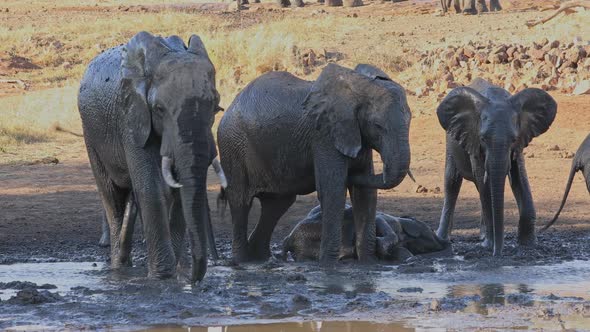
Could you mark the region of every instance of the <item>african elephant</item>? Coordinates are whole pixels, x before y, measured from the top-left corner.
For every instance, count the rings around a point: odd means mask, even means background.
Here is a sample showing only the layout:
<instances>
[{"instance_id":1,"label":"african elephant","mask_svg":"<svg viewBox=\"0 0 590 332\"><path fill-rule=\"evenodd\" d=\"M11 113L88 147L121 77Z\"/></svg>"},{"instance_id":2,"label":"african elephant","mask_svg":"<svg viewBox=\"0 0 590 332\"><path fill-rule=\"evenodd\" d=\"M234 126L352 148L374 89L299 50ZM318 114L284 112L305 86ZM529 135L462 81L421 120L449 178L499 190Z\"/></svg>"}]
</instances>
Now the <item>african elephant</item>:
<instances>
[{"instance_id":1,"label":"african elephant","mask_svg":"<svg viewBox=\"0 0 590 332\"><path fill-rule=\"evenodd\" d=\"M551 96L542 90L532 88L526 89L513 96L504 89L494 86L482 79L477 79L468 87L456 88L442 101L437 110L437 114L440 124L446 131L446 146L445 193L443 209L437 234L442 239L447 240L453 224L454 210L463 179L474 182L479 193L482 210L482 230L485 234L484 246L492 249L495 256L502 254L504 235L504 191L506 175L510 177L510 183L519 208L520 216L518 232L518 242L522 245L532 245L536 242L535 227L536 214L524 163L523 150L531 140L547 131L556 116L557 104Z\"/></svg>"},{"instance_id":2,"label":"african elephant","mask_svg":"<svg viewBox=\"0 0 590 332\"><path fill-rule=\"evenodd\" d=\"M215 147L211 128L215 114L218 110L219 95L215 87L215 70L199 37L193 34L187 48L177 35L166 38L157 37L141 31L126 44L106 51L98 56L89 64L81 83L78 102L89 159L108 221L111 241L111 264L113 268L130 264L128 251L130 246L122 247L120 241L128 197L132 193L142 219L148 254L148 276L163 278L175 275L177 259L182 251L185 232L188 227L192 256L192 282L202 280L207 268L207 218L206 179L208 166L214 158Z\"/></svg>"},{"instance_id":3,"label":"african elephant","mask_svg":"<svg viewBox=\"0 0 590 332\"><path fill-rule=\"evenodd\" d=\"M477 4L475 0L441 0L441 4L442 10L445 13L450 10L452 5L457 13L475 14L489 11L487 6L485 0L477 0ZM502 10L499 0L490 0L490 7L491 11L498 11Z\"/></svg>"},{"instance_id":4,"label":"african elephant","mask_svg":"<svg viewBox=\"0 0 590 332\"><path fill-rule=\"evenodd\" d=\"M396 217L377 211L375 220L376 230L376 257L382 260L391 261L402 261L414 255L439 251L448 247L448 243L441 241L428 225L412 218L402 217ZM299 222L283 241L283 256L287 258L287 253L291 253L296 260L318 260L319 256L322 228L321 224L322 214L321 209L318 205L310 211L306 218ZM340 259L356 258L355 245L355 224L351 205L346 205L342 222L342 244L340 250Z\"/></svg>"},{"instance_id":5,"label":"african elephant","mask_svg":"<svg viewBox=\"0 0 590 332\"><path fill-rule=\"evenodd\" d=\"M556 214L552 220L542 229L544 231L556 222L565 204L571 188L576 173L581 170L585 179L587 187L588 192L590 193L590 133L582 143L578 149L572 162L571 168L566 187L560 206Z\"/></svg>"},{"instance_id":6,"label":"african elephant","mask_svg":"<svg viewBox=\"0 0 590 332\"><path fill-rule=\"evenodd\" d=\"M322 238L320 260L324 265L337 262L341 240L341 225L347 189L350 193L356 225L356 247L360 262L373 261L375 248L375 223L376 189L393 188L401 182L409 171L410 153L408 137L411 115L404 89L380 70L370 65L359 65L353 70L329 63L315 82L304 81L286 72L272 72L262 75L243 89L225 113L218 128L218 140L221 162L228 179L226 194L230 206L233 225L232 251L234 260L240 262L269 258L271 236L278 220L294 202L297 196L311 193L317 190L322 212ZM254 196L260 200L262 208L261 217L251 235L247 238L248 215ZM379 153L384 164L383 174L374 175L372 149Z\"/></svg>"}]
</instances>

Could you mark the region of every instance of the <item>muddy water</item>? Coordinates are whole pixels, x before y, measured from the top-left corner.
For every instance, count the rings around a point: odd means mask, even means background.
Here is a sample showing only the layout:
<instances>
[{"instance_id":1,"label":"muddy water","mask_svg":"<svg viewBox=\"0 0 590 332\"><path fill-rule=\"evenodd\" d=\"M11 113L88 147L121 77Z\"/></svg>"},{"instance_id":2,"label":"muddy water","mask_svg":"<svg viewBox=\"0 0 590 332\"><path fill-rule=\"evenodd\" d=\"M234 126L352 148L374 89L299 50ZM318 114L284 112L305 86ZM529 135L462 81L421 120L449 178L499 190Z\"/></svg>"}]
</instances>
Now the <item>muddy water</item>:
<instances>
[{"instance_id":1,"label":"muddy water","mask_svg":"<svg viewBox=\"0 0 590 332\"><path fill-rule=\"evenodd\" d=\"M31 323L41 330L62 329L67 326L127 331L142 330L151 327L150 331L371 331L419 331L423 329L468 329L475 328L590 329L590 262L579 260L544 266L497 266L486 259L467 264L460 256L416 263L411 270L403 266L382 266L370 269L351 265L332 271L323 270L314 265L277 262L236 267L211 266L204 284L192 287L182 281L172 280L161 281L146 279L144 268L133 268L115 273L106 268L104 263L33 263L0 265L0 282L27 281L40 285L47 283L58 287L49 291L58 293L64 298L59 302L36 305L12 305L5 302L18 291L11 289L0 290L0 328L32 330Z\"/></svg>"}]
</instances>

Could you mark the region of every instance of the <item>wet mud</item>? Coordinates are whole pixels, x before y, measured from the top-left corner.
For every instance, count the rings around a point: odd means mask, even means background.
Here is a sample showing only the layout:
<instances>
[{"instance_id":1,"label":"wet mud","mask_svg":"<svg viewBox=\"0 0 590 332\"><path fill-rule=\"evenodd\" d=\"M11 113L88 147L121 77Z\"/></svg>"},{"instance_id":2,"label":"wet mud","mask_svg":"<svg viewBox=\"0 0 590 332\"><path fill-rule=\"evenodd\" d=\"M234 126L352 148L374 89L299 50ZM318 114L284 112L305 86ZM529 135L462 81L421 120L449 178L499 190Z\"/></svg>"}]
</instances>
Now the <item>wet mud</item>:
<instances>
[{"instance_id":1,"label":"wet mud","mask_svg":"<svg viewBox=\"0 0 590 332\"><path fill-rule=\"evenodd\" d=\"M273 326L282 330L335 331L346 325L352 331L411 331L422 328L459 329L489 328L590 329L590 268L587 234L558 247L546 238L535 248L521 249L509 241L505 257L498 259L478 247L478 237L455 238L452 251L433 256L417 256L400 265L363 266L347 260L334 269L320 268L316 263L297 263L274 258L263 264L232 265L227 259L210 263L210 268L204 282L190 287L183 273L175 280L153 280L147 278L139 239L134 268L111 271L105 261L32 262L0 265L0 330L35 325L42 329L95 329L173 331L187 331L186 326L197 327L196 331L271 331ZM222 256L229 257L229 248L223 247Z\"/></svg>"}]
</instances>

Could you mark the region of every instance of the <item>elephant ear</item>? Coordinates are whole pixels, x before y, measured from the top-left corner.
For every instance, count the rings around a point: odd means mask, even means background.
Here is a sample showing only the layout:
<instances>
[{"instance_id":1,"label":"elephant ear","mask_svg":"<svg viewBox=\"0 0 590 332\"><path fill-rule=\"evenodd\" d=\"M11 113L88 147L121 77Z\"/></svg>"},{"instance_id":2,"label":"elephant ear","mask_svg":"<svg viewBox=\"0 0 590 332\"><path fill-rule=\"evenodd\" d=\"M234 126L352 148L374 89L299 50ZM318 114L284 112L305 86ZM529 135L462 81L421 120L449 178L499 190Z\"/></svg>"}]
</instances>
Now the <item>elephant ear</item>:
<instances>
[{"instance_id":1,"label":"elephant ear","mask_svg":"<svg viewBox=\"0 0 590 332\"><path fill-rule=\"evenodd\" d=\"M369 80L349 69L330 63L326 67L312 86L311 90L303 103L304 108L311 116L315 116L317 130L326 127L334 145L341 154L355 159L361 149L361 135L359 123L357 117L357 111L360 106L361 98L355 92L353 88L353 84L361 79Z\"/></svg>"},{"instance_id":2,"label":"elephant ear","mask_svg":"<svg viewBox=\"0 0 590 332\"><path fill-rule=\"evenodd\" d=\"M548 130L555 118L557 110L557 102L547 93L541 89L529 88L520 92L509 99L509 102L516 107L519 112L519 131L516 145L518 149L522 150L530 143L533 138L542 134Z\"/></svg>"},{"instance_id":3,"label":"elephant ear","mask_svg":"<svg viewBox=\"0 0 590 332\"><path fill-rule=\"evenodd\" d=\"M355 67L354 71L373 79L380 79L385 80L392 81L390 77L384 72L380 69L372 65L366 64L359 64Z\"/></svg>"},{"instance_id":4,"label":"elephant ear","mask_svg":"<svg viewBox=\"0 0 590 332\"><path fill-rule=\"evenodd\" d=\"M455 139L466 151L472 155L479 153L479 145L480 111L489 102L486 98L472 88L466 87L459 87L451 91L438 107L436 112L441 125L453 139Z\"/></svg>"},{"instance_id":5,"label":"elephant ear","mask_svg":"<svg viewBox=\"0 0 590 332\"><path fill-rule=\"evenodd\" d=\"M147 89L154 69L163 55L170 50L165 44L163 39L152 35L146 32L141 32L136 35L123 47L122 61L121 65L122 71L121 91L127 120L126 127L132 140L137 147L144 147L149 137L151 130L151 116L149 106L147 102Z\"/></svg>"},{"instance_id":6,"label":"elephant ear","mask_svg":"<svg viewBox=\"0 0 590 332\"><path fill-rule=\"evenodd\" d=\"M201 56L208 58L208 53L204 45L204 44L199 36L193 34L189 39L189 41L188 52Z\"/></svg>"}]
</instances>

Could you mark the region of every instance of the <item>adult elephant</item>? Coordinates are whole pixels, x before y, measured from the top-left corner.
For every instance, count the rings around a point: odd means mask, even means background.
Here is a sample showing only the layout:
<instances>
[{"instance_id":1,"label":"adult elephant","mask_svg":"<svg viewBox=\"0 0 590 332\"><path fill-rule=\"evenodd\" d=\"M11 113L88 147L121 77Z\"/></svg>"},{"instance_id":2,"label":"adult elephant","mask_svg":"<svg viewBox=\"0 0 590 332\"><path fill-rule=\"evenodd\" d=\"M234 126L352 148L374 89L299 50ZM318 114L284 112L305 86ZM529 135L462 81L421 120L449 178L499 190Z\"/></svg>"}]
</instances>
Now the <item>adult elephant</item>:
<instances>
[{"instance_id":1,"label":"adult elephant","mask_svg":"<svg viewBox=\"0 0 590 332\"><path fill-rule=\"evenodd\" d=\"M192 35L187 48L177 35L166 38L157 37L141 31L126 44L109 50L96 57L90 64L82 80L79 95L79 106L89 158L109 224L111 243L111 265L115 268L129 264L129 247L121 246L120 240L127 198L132 193L141 213L148 252L148 274L153 277L164 278L173 276L183 243L186 228L188 228L192 255L192 282L202 280L207 268L207 222L206 177L214 142L211 128L220 98L215 87L215 70L199 37Z\"/></svg>"},{"instance_id":2,"label":"adult elephant","mask_svg":"<svg viewBox=\"0 0 590 332\"><path fill-rule=\"evenodd\" d=\"M582 171L583 176L584 176L588 192L590 193L590 133L582 143L576 152L575 156L572 162L565 191L559 208L553 219L541 230L543 231L550 227L556 222L566 202L573 183L574 177L578 171Z\"/></svg>"},{"instance_id":3,"label":"adult elephant","mask_svg":"<svg viewBox=\"0 0 590 332\"><path fill-rule=\"evenodd\" d=\"M378 69L368 65L360 65L354 70L329 63L315 82L302 80L286 72L273 72L265 74L253 81L238 95L221 120L218 130L218 140L222 165L228 178L227 196L231 211L233 226L232 252L235 261L240 262L265 259L269 257L271 236L278 220L294 202L297 195L309 194L317 190L322 212L322 239L319 260L326 265L337 261L341 242L341 222L344 211L347 187L351 196L357 237L356 246L359 261L373 261L375 248L375 223L376 189L388 189L397 186L407 174L410 162L410 152L408 138L411 115L403 88ZM248 216L254 196L261 200L262 216L251 234L247 239ZM384 164L383 174L374 175L372 149L379 152Z\"/></svg>"},{"instance_id":4,"label":"adult elephant","mask_svg":"<svg viewBox=\"0 0 590 332\"><path fill-rule=\"evenodd\" d=\"M522 245L533 245L536 241L535 228L536 214L524 162L523 149L536 137L548 130L556 115L557 105L554 99L547 93L539 89L528 88L513 96L508 92L481 79L477 79L468 87L456 88L442 101L437 110L438 120L447 133L445 181L445 198L439 227L437 233L441 239L448 240L453 223L454 210L463 179L474 182L479 193L482 210L482 230L485 234L484 247L493 248L494 256L501 255L504 237L504 192L506 175L510 177L510 183L519 208L520 216L518 232L518 242Z\"/></svg>"}]
</instances>

